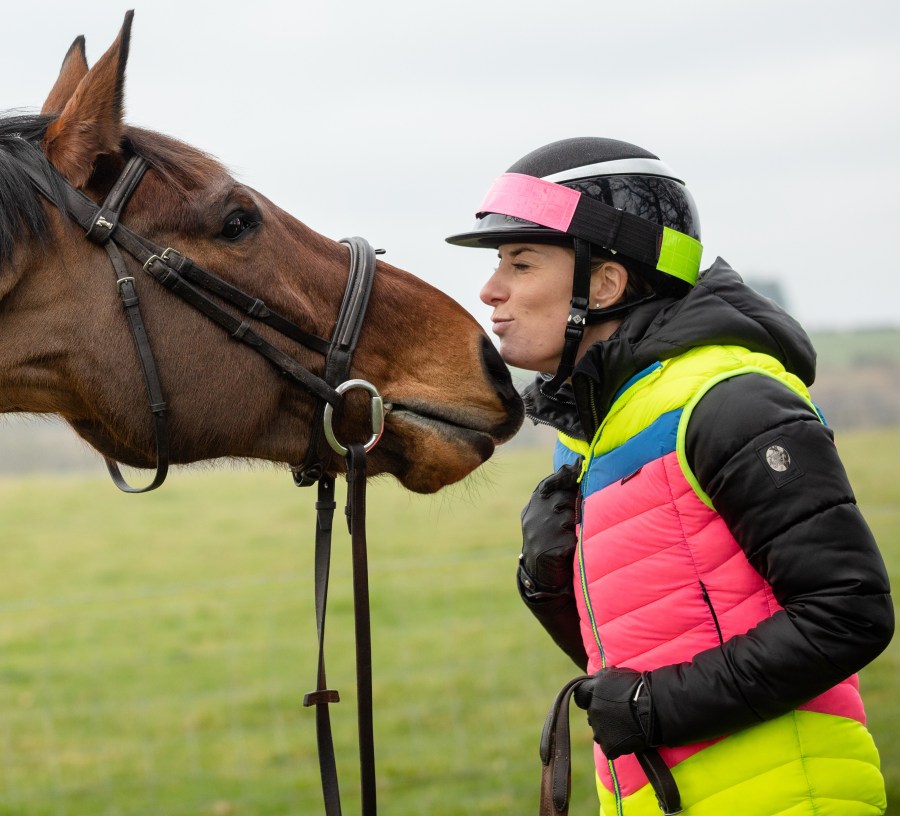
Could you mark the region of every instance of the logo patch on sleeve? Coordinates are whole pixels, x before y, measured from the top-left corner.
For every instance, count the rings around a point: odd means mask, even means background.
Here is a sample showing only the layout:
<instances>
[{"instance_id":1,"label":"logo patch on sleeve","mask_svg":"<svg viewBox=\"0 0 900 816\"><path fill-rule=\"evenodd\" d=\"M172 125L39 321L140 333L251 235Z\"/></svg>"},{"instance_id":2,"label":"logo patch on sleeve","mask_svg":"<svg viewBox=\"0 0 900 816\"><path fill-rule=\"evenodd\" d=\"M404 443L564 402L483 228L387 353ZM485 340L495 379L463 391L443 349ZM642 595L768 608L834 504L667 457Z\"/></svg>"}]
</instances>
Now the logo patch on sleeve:
<instances>
[{"instance_id":1,"label":"logo patch on sleeve","mask_svg":"<svg viewBox=\"0 0 900 816\"><path fill-rule=\"evenodd\" d=\"M803 471L796 459L791 453L782 436L757 448L756 451L766 470L776 486L780 487L803 475Z\"/></svg>"}]
</instances>

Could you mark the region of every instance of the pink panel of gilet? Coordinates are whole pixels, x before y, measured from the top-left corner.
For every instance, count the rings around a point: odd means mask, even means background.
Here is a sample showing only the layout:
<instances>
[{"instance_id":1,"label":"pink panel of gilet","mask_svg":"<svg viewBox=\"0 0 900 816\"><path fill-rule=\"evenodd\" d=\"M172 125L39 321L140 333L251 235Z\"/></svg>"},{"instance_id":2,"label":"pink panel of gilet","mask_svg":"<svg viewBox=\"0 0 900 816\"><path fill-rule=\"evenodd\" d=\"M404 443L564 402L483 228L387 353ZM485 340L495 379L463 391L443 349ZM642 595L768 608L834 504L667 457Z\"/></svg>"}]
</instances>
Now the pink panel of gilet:
<instances>
[{"instance_id":1,"label":"pink panel of gilet","mask_svg":"<svg viewBox=\"0 0 900 816\"><path fill-rule=\"evenodd\" d=\"M589 658L589 674L603 666L597 639L602 645L606 666L621 666L643 671L691 660L699 651L720 646L716 623L700 587L704 585L724 640L743 633L781 609L767 583L752 567L720 516L700 501L683 474L674 451L643 466L636 476L614 483L584 498L581 532L585 578L598 637L594 636L576 556L576 590L583 636ZM865 720L856 675L801 708ZM627 796L648 782L633 754L615 760L615 774L622 796ZM660 750L670 768L715 741ZM614 789L608 762L595 745L595 758L600 779L609 791Z\"/></svg>"}]
</instances>

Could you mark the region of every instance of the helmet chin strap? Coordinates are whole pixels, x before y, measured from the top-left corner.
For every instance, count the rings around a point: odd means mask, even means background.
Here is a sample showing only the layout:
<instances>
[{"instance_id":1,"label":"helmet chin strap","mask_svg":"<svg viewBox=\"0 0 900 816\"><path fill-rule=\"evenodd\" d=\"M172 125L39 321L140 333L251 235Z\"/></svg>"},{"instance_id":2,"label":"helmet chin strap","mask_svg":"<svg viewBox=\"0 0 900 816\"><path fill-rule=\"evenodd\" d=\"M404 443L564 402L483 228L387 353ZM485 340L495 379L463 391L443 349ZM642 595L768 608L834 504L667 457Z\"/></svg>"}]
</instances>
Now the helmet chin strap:
<instances>
[{"instance_id":1,"label":"helmet chin strap","mask_svg":"<svg viewBox=\"0 0 900 816\"><path fill-rule=\"evenodd\" d=\"M659 296L655 293L642 298L598 309L589 309L592 265L591 243L578 237L573 239L575 252L572 295L569 314L566 325L564 346L559 365L554 376L546 380L541 386L541 392L546 396L552 398L563 384L572 376L577 360L577 354L581 344L586 326L599 324L613 318L623 316L639 305L654 299Z\"/></svg>"},{"instance_id":2,"label":"helmet chin strap","mask_svg":"<svg viewBox=\"0 0 900 816\"><path fill-rule=\"evenodd\" d=\"M547 396L553 396L567 379L572 375L588 318L591 275L591 244L583 239L574 237L574 248L575 252L572 297L570 303L570 310L565 331L565 338L563 351L557 371L553 378L543 384L540 390Z\"/></svg>"}]
</instances>

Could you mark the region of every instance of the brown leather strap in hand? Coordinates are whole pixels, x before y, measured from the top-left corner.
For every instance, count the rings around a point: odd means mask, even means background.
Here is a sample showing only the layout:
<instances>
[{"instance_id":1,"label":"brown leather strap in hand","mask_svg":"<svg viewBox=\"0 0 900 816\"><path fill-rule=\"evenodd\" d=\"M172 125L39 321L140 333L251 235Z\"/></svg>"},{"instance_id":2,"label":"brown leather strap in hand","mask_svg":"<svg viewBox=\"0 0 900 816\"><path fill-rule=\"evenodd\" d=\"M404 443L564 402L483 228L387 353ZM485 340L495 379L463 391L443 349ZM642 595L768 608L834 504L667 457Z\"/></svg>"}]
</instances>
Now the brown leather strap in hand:
<instances>
[{"instance_id":1,"label":"brown leather strap in hand","mask_svg":"<svg viewBox=\"0 0 900 816\"><path fill-rule=\"evenodd\" d=\"M567 816L571 789L571 753L568 708L571 697L578 684L590 678L587 674L569 680L558 694L552 704L544 725L540 746L540 753L542 764L542 774L539 816Z\"/></svg>"},{"instance_id":2,"label":"brown leather strap in hand","mask_svg":"<svg viewBox=\"0 0 900 816\"><path fill-rule=\"evenodd\" d=\"M591 678L587 675L582 675L567 682L555 698L545 721L540 746L542 773L539 816L567 816L571 791L571 753L568 708L574 689L582 682ZM679 791L670 770L655 749L648 748L635 754L657 797L661 809L665 816L674 816L682 811Z\"/></svg>"}]
</instances>

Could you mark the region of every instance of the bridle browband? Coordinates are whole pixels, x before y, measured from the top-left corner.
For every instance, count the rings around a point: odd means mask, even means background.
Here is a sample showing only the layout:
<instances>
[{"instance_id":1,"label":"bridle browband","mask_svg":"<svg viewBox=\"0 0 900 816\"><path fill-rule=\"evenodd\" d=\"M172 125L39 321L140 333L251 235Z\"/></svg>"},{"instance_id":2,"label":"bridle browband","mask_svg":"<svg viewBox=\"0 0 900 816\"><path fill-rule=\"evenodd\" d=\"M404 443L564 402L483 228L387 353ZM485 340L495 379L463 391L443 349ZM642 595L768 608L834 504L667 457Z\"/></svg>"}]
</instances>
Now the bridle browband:
<instances>
[{"instance_id":1,"label":"bridle browband","mask_svg":"<svg viewBox=\"0 0 900 816\"><path fill-rule=\"evenodd\" d=\"M320 769L326 816L341 816L341 807L328 704L340 701L338 692L327 688L324 655L324 630L330 560L332 521L336 507L334 475L328 470L329 452L323 448L322 436L333 451L346 458L348 523L352 544L361 806L362 816L376 816L376 794L372 702L372 669L365 522L366 453L379 441L384 425L384 405L376 387L362 379L347 379L370 297L375 273L377 253L365 239L354 237L342 239L350 251L349 276L331 341L307 332L254 297L205 270L177 250L159 246L121 224L122 211L148 168L147 159L133 154L101 206L68 183L34 145L23 139L31 147L22 163L37 191L84 229L88 240L105 248L116 276L116 285L134 339L154 421L157 466L151 483L139 488L128 485L114 459L103 457L115 485L126 493L142 493L158 488L166 478L169 464L169 441L165 402L155 361L140 312L134 277L127 270L121 249L134 258L153 279L225 330L231 338L242 342L269 361L279 373L308 390L316 399L315 414L305 460L291 469L296 486L318 485L315 551L315 597L318 643L317 689L304 696L304 706L315 706ZM344 394L351 389L366 389L371 399L372 435L366 443L340 444L332 427L333 412ZM260 322L325 357L324 376L315 375L251 329L251 320ZM242 311L246 318L235 316L211 298L210 294Z\"/></svg>"}]
</instances>

